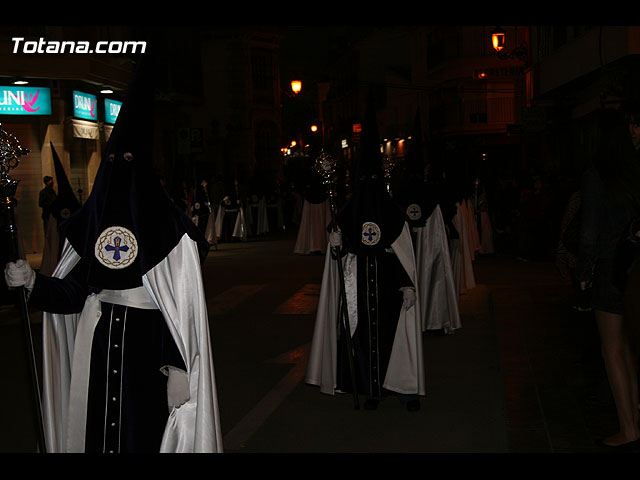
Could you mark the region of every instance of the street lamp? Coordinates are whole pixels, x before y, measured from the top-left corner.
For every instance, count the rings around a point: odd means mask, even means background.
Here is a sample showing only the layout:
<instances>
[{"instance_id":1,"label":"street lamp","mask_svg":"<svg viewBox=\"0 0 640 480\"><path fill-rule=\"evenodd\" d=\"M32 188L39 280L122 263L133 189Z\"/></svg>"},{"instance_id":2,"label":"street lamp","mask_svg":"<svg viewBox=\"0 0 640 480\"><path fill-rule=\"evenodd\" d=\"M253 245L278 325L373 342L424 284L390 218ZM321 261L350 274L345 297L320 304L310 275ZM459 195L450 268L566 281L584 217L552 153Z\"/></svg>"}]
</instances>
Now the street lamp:
<instances>
[{"instance_id":1,"label":"street lamp","mask_svg":"<svg viewBox=\"0 0 640 480\"><path fill-rule=\"evenodd\" d=\"M491 35L493 48L499 53L504 47L505 39L505 32L499 27L495 27L497 28L492 31Z\"/></svg>"},{"instance_id":2,"label":"street lamp","mask_svg":"<svg viewBox=\"0 0 640 480\"><path fill-rule=\"evenodd\" d=\"M498 58L502 60L515 59L519 60L526 64L528 58L528 54L526 41L523 40L520 45L509 52L504 50L506 39L506 34L499 26L491 32L492 46L496 50Z\"/></svg>"},{"instance_id":3,"label":"street lamp","mask_svg":"<svg viewBox=\"0 0 640 480\"><path fill-rule=\"evenodd\" d=\"M295 95L299 94L302 88L302 84L301 80L295 80L295 79L291 81L291 89Z\"/></svg>"}]
</instances>

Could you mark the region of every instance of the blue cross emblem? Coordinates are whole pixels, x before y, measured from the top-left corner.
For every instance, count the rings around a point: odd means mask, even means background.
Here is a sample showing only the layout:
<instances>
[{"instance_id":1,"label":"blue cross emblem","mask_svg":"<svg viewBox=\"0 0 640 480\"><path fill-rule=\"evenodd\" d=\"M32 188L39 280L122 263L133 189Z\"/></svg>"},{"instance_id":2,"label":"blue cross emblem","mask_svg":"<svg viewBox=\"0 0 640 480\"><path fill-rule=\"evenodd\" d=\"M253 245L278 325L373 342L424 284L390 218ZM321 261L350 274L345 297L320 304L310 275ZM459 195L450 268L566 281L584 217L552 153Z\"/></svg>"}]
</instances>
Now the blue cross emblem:
<instances>
[{"instance_id":1,"label":"blue cross emblem","mask_svg":"<svg viewBox=\"0 0 640 480\"><path fill-rule=\"evenodd\" d=\"M125 245L120 246L122 239L118 236L113 239L114 246L110 245L106 245L105 248L108 251L113 251L113 260L118 261L120 260L120 252L126 252L129 250L129 246Z\"/></svg>"},{"instance_id":2,"label":"blue cross emblem","mask_svg":"<svg viewBox=\"0 0 640 480\"><path fill-rule=\"evenodd\" d=\"M413 205L410 205L407 211L407 213L410 219L416 220L416 219L420 218L421 214L421 210L419 206L415 204L411 204Z\"/></svg>"},{"instance_id":3,"label":"blue cross emblem","mask_svg":"<svg viewBox=\"0 0 640 480\"><path fill-rule=\"evenodd\" d=\"M380 239L380 230L378 226L373 222L364 222L362 229L362 242L367 245L374 245L378 243Z\"/></svg>"},{"instance_id":4,"label":"blue cross emblem","mask_svg":"<svg viewBox=\"0 0 640 480\"><path fill-rule=\"evenodd\" d=\"M372 231L371 227L369 227L368 231L363 233L365 236L369 236L368 237L369 242L372 242L373 238L377 235L377 232Z\"/></svg>"}]
</instances>

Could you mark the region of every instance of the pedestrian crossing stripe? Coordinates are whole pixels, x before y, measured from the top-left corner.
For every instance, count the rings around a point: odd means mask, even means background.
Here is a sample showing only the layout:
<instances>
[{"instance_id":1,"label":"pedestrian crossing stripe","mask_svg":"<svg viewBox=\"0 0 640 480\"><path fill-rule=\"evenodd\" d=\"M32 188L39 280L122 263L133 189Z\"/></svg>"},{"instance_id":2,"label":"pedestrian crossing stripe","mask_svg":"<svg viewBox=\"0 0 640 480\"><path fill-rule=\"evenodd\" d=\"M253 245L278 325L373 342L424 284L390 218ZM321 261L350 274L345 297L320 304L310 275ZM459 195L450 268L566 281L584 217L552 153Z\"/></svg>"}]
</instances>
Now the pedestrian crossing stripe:
<instances>
[{"instance_id":1,"label":"pedestrian crossing stripe","mask_svg":"<svg viewBox=\"0 0 640 480\"><path fill-rule=\"evenodd\" d=\"M227 314L232 311L253 296L265 288L268 284L253 284L249 285L236 285L216 295L209 301L208 306L209 314L214 316ZM319 298L320 284L305 284L301 289L278 306L272 313L282 315L307 315L315 313Z\"/></svg>"},{"instance_id":2,"label":"pedestrian crossing stripe","mask_svg":"<svg viewBox=\"0 0 640 480\"><path fill-rule=\"evenodd\" d=\"M208 310L211 315L223 315L233 310L249 298L257 293L267 286L266 284L254 284L252 285L240 285L234 286L214 296L208 305Z\"/></svg>"},{"instance_id":3,"label":"pedestrian crossing stripe","mask_svg":"<svg viewBox=\"0 0 640 480\"><path fill-rule=\"evenodd\" d=\"M307 315L315 313L318 304L320 288L320 284L305 284L299 291L284 302L273 312L274 314L291 315Z\"/></svg>"}]
</instances>

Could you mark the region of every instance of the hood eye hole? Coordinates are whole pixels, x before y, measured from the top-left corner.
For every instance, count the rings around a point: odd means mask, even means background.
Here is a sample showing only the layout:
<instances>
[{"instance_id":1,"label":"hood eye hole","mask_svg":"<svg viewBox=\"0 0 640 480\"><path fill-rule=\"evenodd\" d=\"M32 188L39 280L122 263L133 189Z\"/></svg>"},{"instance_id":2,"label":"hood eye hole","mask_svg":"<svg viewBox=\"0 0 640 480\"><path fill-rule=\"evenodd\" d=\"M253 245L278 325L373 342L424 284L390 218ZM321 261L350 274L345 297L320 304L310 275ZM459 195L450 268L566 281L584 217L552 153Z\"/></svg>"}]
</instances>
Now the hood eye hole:
<instances>
[{"instance_id":1,"label":"hood eye hole","mask_svg":"<svg viewBox=\"0 0 640 480\"><path fill-rule=\"evenodd\" d=\"M124 159L130 162L133 161L133 155L129 152L128 152L123 155Z\"/></svg>"},{"instance_id":2,"label":"hood eye hole","mask_svg":"<svg viewBox=\"0 0 640 480\"><path fill-rule=\"evenodd\" d=\"M114 158L115 158L114 154L110 154L107 158L107 159L109 162L113 162Z\"/></svg>"}]
</instances>

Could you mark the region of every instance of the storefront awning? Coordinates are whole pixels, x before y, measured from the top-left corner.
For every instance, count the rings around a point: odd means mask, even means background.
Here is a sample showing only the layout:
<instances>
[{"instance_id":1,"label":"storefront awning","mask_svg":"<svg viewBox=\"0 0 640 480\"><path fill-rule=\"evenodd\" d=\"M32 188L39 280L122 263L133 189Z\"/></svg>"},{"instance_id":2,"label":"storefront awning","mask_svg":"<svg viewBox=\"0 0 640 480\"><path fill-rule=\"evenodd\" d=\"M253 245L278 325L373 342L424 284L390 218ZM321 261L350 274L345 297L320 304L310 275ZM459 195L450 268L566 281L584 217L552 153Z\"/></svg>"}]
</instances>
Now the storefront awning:
<instances>
[{"instance_id":1,"label":"storefront awning","mask_svg":"<svg viewBox=\"0 0 640 480\"><path fill-rule=\"evenodd\" d=\"M73 137L77 138L92 139L99 139L99 128L97 123L82 120L73 118L71 121L72 127Z\"/></svg>"}]
</instances>

